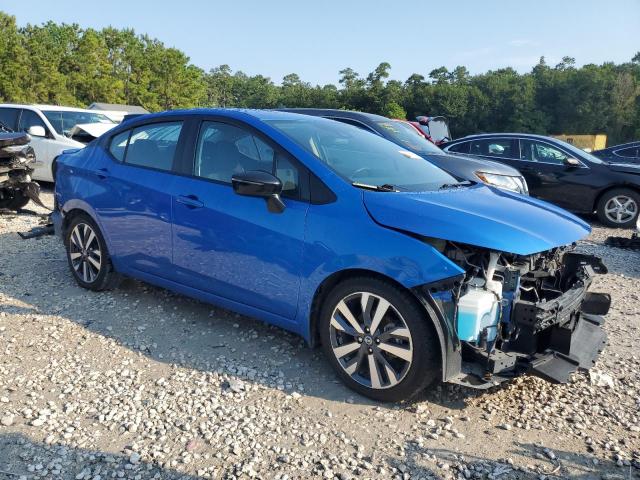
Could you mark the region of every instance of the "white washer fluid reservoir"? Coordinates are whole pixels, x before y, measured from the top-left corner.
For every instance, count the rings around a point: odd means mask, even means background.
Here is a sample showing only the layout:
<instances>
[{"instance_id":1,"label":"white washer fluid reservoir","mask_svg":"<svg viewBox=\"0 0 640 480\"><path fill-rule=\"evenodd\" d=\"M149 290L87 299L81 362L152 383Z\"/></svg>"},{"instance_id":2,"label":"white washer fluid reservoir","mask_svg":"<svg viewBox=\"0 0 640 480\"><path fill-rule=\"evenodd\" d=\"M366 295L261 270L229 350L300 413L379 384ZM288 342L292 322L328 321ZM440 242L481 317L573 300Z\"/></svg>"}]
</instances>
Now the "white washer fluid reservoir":
<instances>
[{"instance_id":1,"label":"white washer fluid reservoir","mask_svg":"<svg viewBox=\"0 0 640 480\"><path fill-rule=\"evenodd\" d=\"M495 339L497 331L497 327L500 315L500 299L502 292L502 285L498 282L491 282L492 291L479 287L470 287L466 294L460 297L458 304L457 321L457 330L459 339L463 341L476 342L480 339L480 334L484 328L489 327L487 331L487 340L491 341Z\"/></svg>"}]
</instances>

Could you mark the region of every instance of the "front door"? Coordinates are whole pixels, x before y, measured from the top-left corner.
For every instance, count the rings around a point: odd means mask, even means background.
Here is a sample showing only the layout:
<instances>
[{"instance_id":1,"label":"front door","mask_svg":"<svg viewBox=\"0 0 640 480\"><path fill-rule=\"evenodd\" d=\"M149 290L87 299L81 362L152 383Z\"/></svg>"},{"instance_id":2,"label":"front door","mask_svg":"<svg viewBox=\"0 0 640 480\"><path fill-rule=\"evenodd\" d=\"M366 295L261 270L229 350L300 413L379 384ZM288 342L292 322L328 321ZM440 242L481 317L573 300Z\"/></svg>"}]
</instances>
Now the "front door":
<instances>
[{"instance_id":1,"label":"front door","mask_svg":"<svg viewBox=\"0 0 640 480\"><path fill-rule=\"evenodd\" d=\"M568 154L562 150L551 144L543 141L521 138L520 143L520 153L519 168L527 180L532 195L573 211L591 211L593 192L591 187L587 186L584 177L590 174L590 169L585 165L567 165Z\"/></svg>"},{"instance_id":2,"label":"front door","mask_svg":"<svg viewBox=\"0 0 640 480\"><path fill-rule=\"evenodd\" d=\"M214 121L205 121L199 126L194 151L193 176L181 176L173 185L173 257L176 281L230 300L290 319L296 314L305 224L308 203L304 198L304 171L295 160L245 126ZM262 170L275 174L283 183L283 198L287 208L281 213L269 213L265 199L236 195L231 184L231 175L251 170Z\"/></svg>"},{"instance_id":3,"label":"front door","mask_svg":"<svg viewBox=\"0 0 640 480\"><path fill-rule=\"evenodd\" d=\"M35 180L53 181L51 166L52 160L55 155L56 146L56 141L43 120L35 111L23 109L20 116L18 130L26 132L32 127L36 126L44 128L45 136L38 136L32 135L30 144L34 150L36 159L34 171L32 175Z\"/></svg>"}]
</instances>

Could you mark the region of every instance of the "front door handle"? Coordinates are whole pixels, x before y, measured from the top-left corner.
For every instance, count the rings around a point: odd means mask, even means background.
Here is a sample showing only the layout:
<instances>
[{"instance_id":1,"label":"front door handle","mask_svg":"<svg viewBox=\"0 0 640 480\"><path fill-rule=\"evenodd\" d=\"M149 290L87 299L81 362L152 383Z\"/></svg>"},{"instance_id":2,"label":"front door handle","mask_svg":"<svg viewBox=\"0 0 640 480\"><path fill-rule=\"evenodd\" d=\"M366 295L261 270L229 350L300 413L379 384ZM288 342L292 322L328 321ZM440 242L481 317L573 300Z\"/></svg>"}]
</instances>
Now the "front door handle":
<instances>
[{"instance_id":1,"label":"front door handle","mask_svg":"<svg viewBox=\"0 0 640 480\"><path fill-rule=\"evenodd\" d=\"M189 208L195 209L204 207L204 203L199 200L197 196L190 194L192 195L181 195L177 196L176 200L177 202L185 205Z\"/></svg>"}]
</instances>

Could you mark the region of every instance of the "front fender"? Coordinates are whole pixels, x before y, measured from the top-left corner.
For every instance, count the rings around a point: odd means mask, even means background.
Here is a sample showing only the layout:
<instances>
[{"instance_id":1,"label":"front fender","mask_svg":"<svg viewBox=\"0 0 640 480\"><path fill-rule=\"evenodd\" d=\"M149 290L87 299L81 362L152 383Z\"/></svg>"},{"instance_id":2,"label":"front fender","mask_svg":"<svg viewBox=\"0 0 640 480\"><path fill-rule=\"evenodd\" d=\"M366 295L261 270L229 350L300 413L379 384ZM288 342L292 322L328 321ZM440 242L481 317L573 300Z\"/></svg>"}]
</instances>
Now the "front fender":
<instances>
[{"instance_id":1,"label":"front fender","mask_svg":"<svg viewBox=\"0 0 640 480\"><path fill-rule=\"evenodd\" d=\"M350 270L370 271L391 279L408 289L460 275L464 271L430 245L418 239L397 231L376 224L363 209L359 211L345 212L349 207L339 203L334 206L311 206L308 212L306 238L313 239L313 243L305 244L297 321L301 329L300 334L309 342L312 337L311 324L313 301L318 290L325 280L337 273Z\"/></svg>"}]
</instances>

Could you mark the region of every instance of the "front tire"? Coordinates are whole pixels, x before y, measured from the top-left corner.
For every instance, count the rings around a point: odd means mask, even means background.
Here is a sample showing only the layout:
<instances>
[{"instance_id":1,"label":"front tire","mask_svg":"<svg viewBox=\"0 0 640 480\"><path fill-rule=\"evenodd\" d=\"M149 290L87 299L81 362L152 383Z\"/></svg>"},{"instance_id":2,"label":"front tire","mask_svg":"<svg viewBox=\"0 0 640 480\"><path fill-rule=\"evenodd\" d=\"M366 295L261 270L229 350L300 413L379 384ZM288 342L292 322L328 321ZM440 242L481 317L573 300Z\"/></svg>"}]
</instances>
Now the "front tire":
<instances>
[{"instance_id":1,"label":"front tire","mask_svg":"<svg viewBox=\"0 0 640 480\"><path fill-rule=\"evenodd\" d=\"M636 191L625 188L621 188L611 190L605 193L599 201L597 208L597 215L601 222L610 227L619 228L631 228L635 226L640 210L640 196Z\"/></svg>"},{"instance_id":2,"label":"front tire","mask_svg":"<svg viewBox=\"0 0 640 480\"><path fill-rule=\"evenodd\" d=\"M361 394L378 401L393 402L410 399L436 380L440 371L438 360L439 347L434 330L428 323L425 310L410 293L387 281L375 278L357 277L339 283L327 296L322 309L319 322L320 336L324 352L335 371L346 385Z\"/></svg>"},{"instance_id":3,"label":"front tire","mask_svg":"<svg viewBox=\"0 0 640 480\"><path fill-rule=\"evenodd\" d=\"M97 225L88 215L80 214L72 219L65 233L65 242L69 267L74 278L81 287L96 291L100 291L113 288L118 284L119 277L113 268L104 239Z\"/></svg>"}]
</instances>

